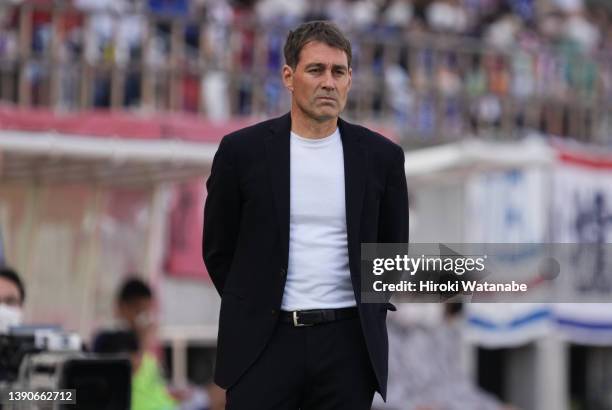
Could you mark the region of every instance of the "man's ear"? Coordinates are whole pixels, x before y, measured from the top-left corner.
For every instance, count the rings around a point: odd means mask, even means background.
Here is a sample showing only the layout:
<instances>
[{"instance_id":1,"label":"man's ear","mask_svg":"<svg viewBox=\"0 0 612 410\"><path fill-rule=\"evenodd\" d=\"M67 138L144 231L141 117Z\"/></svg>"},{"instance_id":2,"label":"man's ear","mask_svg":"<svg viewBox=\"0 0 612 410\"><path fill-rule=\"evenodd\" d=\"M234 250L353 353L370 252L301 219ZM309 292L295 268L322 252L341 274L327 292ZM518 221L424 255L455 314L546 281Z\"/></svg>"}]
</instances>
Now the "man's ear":
<instances>
[{"instance_id":1,"label":"man's ear","mask_svg":"<svg viewBox=\"0 0 612 410\"><path fill-rule=\"evenodd\" d=\"M293 92L293 80L294 72L292 68L286 64L285 64L282 69L282 79L285 86L290 92Z\"/></svg>"},{"instance_id":2,"label":"man's ear","mask_svg":"<svg viewBox=\"0 0 612 410\"><path fill-rule=\"evenodd\" d=\"M347 93L350 89L352 84L352 69L350 66L348 69L348 86Z\"/></svg>"}]
</instances>

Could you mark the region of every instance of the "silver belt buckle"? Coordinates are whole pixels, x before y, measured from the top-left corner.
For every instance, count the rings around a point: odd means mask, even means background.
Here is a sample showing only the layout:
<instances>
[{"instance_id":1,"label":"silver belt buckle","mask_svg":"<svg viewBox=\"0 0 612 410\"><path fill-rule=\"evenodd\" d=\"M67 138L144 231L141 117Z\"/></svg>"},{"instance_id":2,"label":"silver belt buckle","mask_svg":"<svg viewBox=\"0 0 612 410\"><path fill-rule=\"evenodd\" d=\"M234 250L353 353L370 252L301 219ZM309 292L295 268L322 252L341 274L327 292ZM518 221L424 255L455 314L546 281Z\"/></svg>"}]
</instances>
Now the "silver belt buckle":
<instances>
[{"instance_id":1,"label":"silver belt buckle","mask_svg":"<svg viewBox=\"0 0 612 410\"><path fill-rule=\"evenodd\" d=\"M303 324L298 322L298 311L293 311L293 323L295 327L299 327L310 326L313 324Z\"/></svg>"}]
</instances>

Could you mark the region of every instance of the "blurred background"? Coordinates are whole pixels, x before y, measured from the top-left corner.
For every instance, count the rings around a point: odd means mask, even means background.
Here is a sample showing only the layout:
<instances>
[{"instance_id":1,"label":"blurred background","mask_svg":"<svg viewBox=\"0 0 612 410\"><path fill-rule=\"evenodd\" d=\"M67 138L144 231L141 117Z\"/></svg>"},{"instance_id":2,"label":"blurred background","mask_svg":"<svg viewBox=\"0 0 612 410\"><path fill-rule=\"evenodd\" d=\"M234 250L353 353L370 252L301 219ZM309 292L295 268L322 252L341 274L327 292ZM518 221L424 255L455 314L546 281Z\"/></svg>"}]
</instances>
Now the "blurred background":
<instances>
[{"instance_id":1,"label":"blurred background","mask_svg":"<svg viewBox=\"0 0 612 410\"><path fill-rule=\"evenodd\" d=\"M332 19L348 34L353 46L353 85L344 117L381 132L405 148L412 242L571 243L612 243L612 2L606 0L101 0L0 0L0 262L17 269L26 285L25 323L56 323L90 341L97 330L113 322L116 291L127 276L135 273L155 291L156 354L166 373L169 387L205 386L212 378L220 300L201 261L204 183L221 136L236 129L288 111L290 100L281 83L282 47L289 28L311 19ZM387 408L431 410L509 408L532 410L612 410L612 304L509 304L469 305L451 315L441 307L403 305L390 327L392 347L397 394ZM576 284L587 293L612 287L612 259L575 265ZM427 340L439 340L435 351L458 351L437 366L428 362ZM416 380L429 380L438 392L415 400L410 386ZM412 346L423 346L423 354L400 358ZM508 259L520 262L521 252Z\"/></svg>"}]
</instances>

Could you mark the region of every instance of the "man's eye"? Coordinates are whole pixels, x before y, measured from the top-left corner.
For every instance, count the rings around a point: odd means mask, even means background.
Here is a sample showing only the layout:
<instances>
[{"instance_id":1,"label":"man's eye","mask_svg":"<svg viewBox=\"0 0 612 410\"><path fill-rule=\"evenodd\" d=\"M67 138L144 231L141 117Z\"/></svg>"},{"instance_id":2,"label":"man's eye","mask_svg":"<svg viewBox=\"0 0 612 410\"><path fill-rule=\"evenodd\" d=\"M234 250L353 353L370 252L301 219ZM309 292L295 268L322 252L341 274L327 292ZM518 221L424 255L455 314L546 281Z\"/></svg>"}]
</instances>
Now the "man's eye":
<instances>
[{"instance_id":1,"label":"man's eye","mask_svg":"<svg viewBox=\"0 0 612 410\"><path fill-rule=\"evenodd\" d=\"M0 299L0 304L5 304L8 306L16 306L19 304L19 300L16 298L12 297L8 297L4 299Z\"/></svg>"}]
</instances>

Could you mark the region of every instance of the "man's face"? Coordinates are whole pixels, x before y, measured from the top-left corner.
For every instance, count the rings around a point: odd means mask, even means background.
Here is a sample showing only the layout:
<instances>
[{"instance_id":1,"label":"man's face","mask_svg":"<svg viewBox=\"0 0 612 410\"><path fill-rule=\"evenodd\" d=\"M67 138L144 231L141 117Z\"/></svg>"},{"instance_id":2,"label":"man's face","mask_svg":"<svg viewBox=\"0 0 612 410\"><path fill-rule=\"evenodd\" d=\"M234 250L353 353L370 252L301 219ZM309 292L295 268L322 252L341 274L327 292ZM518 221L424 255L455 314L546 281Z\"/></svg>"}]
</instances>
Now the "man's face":
<instances>
[{"instance_id":1,"label":"man's face","mask_svg":"<svg viewBox=\"0 0 612 410\"><path fill-rule=\"evenodd\" d=\"M286 86L292 93L292 104L296 106L299 112L309 118L319 122L323 122L338 117L346 105L347 98L351 83L352 70L348 66L348 61L346 53L339 49L317 41L313 41L306 44L301 50L298 62L294 70L286 64L283 68L283 80Z\"/></svg>"},{"instance_id":2,"label":"man's face","mask_svg":"<svg viewBox=\"0 0 612 410\"><path fill-rule=\"evenodd\" d=\"M8 306L15 307L20 307L22 303L20 294L19 289L13 282L7 279L0 277L0 304L4 304Z\"/></svg>"},{"instance_id":3,"label":"man's face","mask_svg":"<svg viewBox=\"0 0 612 410\"><path fill-rule=\"evenodd\" d=\"M151 298L139 298L127 303L122 303L119 305L118 316L122 319L136 332L140 332L148 330L153 323L153 302Z\"/></svg>"}]
</instances>

